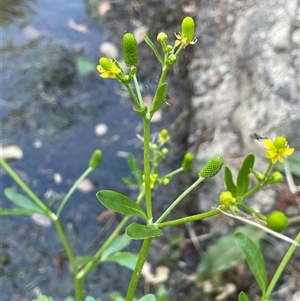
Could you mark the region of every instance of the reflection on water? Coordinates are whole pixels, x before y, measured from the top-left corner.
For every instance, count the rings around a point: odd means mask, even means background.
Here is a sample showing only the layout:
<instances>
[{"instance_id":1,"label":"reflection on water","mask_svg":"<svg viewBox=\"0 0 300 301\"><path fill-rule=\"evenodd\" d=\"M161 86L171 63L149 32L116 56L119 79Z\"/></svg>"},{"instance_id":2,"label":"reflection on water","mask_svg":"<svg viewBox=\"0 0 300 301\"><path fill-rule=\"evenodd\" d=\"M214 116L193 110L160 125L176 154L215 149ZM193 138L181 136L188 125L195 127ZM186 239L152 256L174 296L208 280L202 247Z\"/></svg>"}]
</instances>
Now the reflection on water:
<instances>
[{"instance_id":1,"label":"reflection on water","mask_svg":"<svg viewBox=\"0 0 300 301\"><path fill-rule=\"evenodd\" d=\"M1 5L0 24L3 25L7 25L13 22L19 21L25 17L29 15L31 15L35 14L35 11L32 7L32 3L36 3L36 0L1 0Z\"/></svg>"}]
</instances>

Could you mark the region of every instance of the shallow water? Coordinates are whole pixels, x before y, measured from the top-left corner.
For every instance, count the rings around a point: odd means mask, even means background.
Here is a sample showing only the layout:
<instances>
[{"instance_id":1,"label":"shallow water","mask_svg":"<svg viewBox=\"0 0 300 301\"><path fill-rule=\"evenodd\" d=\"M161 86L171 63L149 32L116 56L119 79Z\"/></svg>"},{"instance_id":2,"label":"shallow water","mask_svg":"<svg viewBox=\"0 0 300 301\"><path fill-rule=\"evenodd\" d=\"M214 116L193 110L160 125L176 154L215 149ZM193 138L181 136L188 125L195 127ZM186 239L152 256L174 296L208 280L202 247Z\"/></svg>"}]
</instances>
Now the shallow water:
<instances>
[{"instance_id":1,"label":"shallow water","mask_svg":"<svg viewBox=\"0 0 300 301\"><path fill-rule=\"evenodd\" d=\"M116 91L122 88L114 81L100 79L96 70L82 77L76 70L76 60L82 56L97 64L99 43L111 40L112 34L104 29L86 13L85 2L78 0L74 1L43 0L35 2L15 2L14 11L24 13L23 17L8 15L9 24L2 27L2 60L1 71L3 78L1 115L3 128L2 143L6 145L15 144L23 150L23 159L10 164L41 199L45 200L45 194L50 191L62 196L86 168L92 152L99 147L103 152L103 161L100 168L88 177L98 188L113 189L126 192L126 187L120 179L128 173L125 156L128 151L137 151L141 144L135 135L141 131L139 118L135 116L131 109L131 103L117 96ZM62 248L53 228L43 228L33 223L29 217L5 217L2 222L1 245L2 250L1 287L2 300L31 300L41 293L53 296L56 301L73 294L73 280L68 263L64 262L58 268L55 264L61 255ZM83 254L90 245L103 224L97 221L97 216L103 209L95 196L96 189L89 193L75 192L62 215L63 224L77 255ZM119 277L128 278L127 270L111 264L106 264L99 268L102 274L100 284L97 273L92 273L87 279L86 293L107 300L107 294L113 288L124 293L128 281L119 281ZM76 31L69 26L71 20L88 26L88 31L84 33ZM100 123L107 125L107 132L101 136L95 136L95 126ZM7 175L1 174L2 187L17 187ZM12 205L3 197L2 206L7 207ZM54 181L56 173L60 176L60 184Z\"/></svg>"}]
</instances>

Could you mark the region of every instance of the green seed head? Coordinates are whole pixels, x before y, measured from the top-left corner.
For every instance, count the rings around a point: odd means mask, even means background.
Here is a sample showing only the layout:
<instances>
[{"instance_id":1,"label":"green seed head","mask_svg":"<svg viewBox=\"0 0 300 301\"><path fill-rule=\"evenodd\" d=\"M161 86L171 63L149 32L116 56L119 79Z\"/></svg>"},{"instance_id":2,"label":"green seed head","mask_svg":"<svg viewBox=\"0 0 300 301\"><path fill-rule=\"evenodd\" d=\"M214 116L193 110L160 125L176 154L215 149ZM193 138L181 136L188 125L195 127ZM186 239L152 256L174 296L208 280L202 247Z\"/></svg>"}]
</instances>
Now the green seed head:
<instances>
[{"instance_id":1,"label":"green seed head","mask_svg":"<svg viewBox=\"0 0 300 301\"><path fill-rule=\"evenodd\" d=\"M124 54L124 58L125 64L129 67L136 66L138 62L138 51L137 42L133 34L131 33L125 33L122 40L122 46Z\"/></svg>"},{"instance_id":2,"label":"green seed head","mask_svg":"<svg viewBox=\"0 0 300 301\"><path fill-rule=\"evenodd\" d=\"M111 69L112 63L108 58L104 57L102 57L101 59L100 57L99 63L102 68L106 71L110 71Z\"/></svg>"},{"instance_id":3,"label":"green seed head","mask_svg":"<svg viewBox=\"0 0 300 301\"><path fill-rule=\"evenodd\" d=\"M279 211L273 211L267 218L267 222L266 226L271 229L277 232L281 232L287 227L288 223L288 219L286 215L283 212Z\"/></svg>"},{"instance_id":4,"label":"green seed head","mask_svg":"<svg viewBox=\"0 0 300 301\"><path fill-rule=\"evenodd\" d=\"M181 33L182 37L186 38L187 43L191 42L194 38L195 25L194 21L191 17L187 17L183 19L181 26Z\"/></svg>"},{"instance_id":5,"label":"green seed head","mask_svg":"<svg viewBox=\"0 0 300 301\"><path fill-rule=\"evenodd\" d=\"M98 150L95 150L89 162L89 167L93 168L93 169L97 168L102 158L102 154L101 150L97 149Z\"/></svg>"},{"instance_id":6,"label":"green seed head","mask_svg":"<svg viewBox=\"0 0 300 301\"><path fill-rule=\"evenodd\" d=\"M186 153L183 160L181 167L182 167L184 171L186 171L190 169L193 163L194 159L194 155L191 153Z\"/></svg>"},{"instance_id":7,"label":"green seed head","mask_svg":"<svg viewBox=\"0 0 300 301\"><path fill-rule=\"evenodd\" d=\"M279 136L275 138L274 143L274 147L278 150L283 148L287 145L287 141L285 137L281 136Z\"/></svg>"},{"instance_id":8,"label":"green seed head","mask_svg":"<svg viewBox=\"0 0 300 301\"><path fill-rule=\"evenodd\" d=\"M215 156L209 161L208 161L200 171L198 175L203 178L206 179L210 178L216 175L221 169L223 165L223 159L219 156Z\"/></svg>"}]
</instances>

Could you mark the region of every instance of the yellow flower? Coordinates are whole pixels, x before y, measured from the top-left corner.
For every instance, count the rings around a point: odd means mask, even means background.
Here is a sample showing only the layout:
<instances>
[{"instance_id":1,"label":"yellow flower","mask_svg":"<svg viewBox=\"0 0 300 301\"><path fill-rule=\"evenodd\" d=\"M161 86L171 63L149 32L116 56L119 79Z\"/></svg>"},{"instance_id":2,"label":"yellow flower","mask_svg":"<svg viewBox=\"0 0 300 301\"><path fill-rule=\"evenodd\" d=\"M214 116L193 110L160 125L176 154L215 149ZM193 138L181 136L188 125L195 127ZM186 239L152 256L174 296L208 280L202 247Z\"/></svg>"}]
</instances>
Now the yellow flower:
<instances>
[{"instance_id":1,"label":"yellow flower","mask_svg":"<svg viewBox=\"0 0 300 301\"><path fill-rule=\"evenodd\" d=\"M183 19L181 26L181 32L177 34L175 32L175 35L177 39L175 42L175 47L180 46L178 45L183 45L183 48L190 44L194 44L198 41L197 40L194 36L194 32L195 28L194 20L191 17L187 17Z\"/></svg>"},{"instance_id":2,"label":"yellow flower","mask_svg":"<svg viewBox=\"0 0 300 301\"><path fill-rule=\"evenodd\" d=\"M285 137L281 136L278 136L272 141L268 139L264 139L263 144L264 142L264 145L267 150L266 155L265 157L271 160L274 165L277 161L278 161L282 163L284 162L284 158L290 155L294 152L294 148L289 148L288 142L286 141Z\"/></svg>"},{"instance_id":3,"label":"yellow flower","mask_svg":"<svg viewBox=\"0 0 300 301\"><path fill-rule=\"evenodd\" d=\"M150 177L150 189L153 189L155 185L156 180L158 176L157 174L151 174ZM145 182L142 183L143 187L145 187ZM144 179L144 174L143 177Z\"/></svg>"},{"instance_id":4,"label":"yellow flower","mask_svg":"<svg viewBox=\"0 0 300 301\"><path fill-rule=\"evenodd\" d=\"M114 63L113 59L107 59L109 58L102 57L99 61L99 65L97 65L97 70L99 71L100 75L100 77L105 78L116 78L116 75L121 72L121 71L118 66Z\"/></svg>"}]
</instances>

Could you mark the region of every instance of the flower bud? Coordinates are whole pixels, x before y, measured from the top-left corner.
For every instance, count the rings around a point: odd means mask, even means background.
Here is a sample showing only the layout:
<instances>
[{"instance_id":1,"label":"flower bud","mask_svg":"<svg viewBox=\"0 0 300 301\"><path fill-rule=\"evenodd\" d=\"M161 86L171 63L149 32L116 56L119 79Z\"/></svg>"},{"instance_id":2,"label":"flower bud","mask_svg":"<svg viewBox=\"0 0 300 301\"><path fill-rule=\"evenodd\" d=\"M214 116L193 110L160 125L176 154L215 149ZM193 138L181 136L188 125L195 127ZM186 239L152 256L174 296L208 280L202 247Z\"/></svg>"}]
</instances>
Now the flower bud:
<instances>
[{"instance_id":1,"label":"flower bud","mask_svg":"<svg viewBox=\"0 0 300 301\"><path fill-rule=\"evenodd\" d=\"M97 149L98 150L95 150L89 162L89 167L93 168L93 169L97 168L102 158L102 154L101 150Z\"/></svg>"},{"instance_id":2,"label":"flower bud","mask_svg":"<svg viewBox=\"0 0 300 301\"><path fill-rule=\"evenodd\" d=\"M283 181L283 175L278 171L274 171L276 172L271 173L267 181L267 184L275 184Z\"/></svg>"},{"instance_id":3,"label":"flower bud","mask_svg":"<svg viewBox=\"0 0 300 301\"><path fill-rule=\"evenodd\" d=\"M288 219L286 215L283 212L279 211L274 211L267 217L267 221L266 226L271 229L277 232L281 232L287 227L288 223Z\"/></svg>"},{"instance_id":4,"label":"flower bud","mask_svg":"<svg viewBox=\"0 0 300 301\"><path fill-rule=\"evenodd\" d=\"M190 169L193 163L194 159L194 155L191 153L186 153L183 160L181 167L182 167L184 171L186 171Z\"/></svg>"},{"instance_id":5,"label":"flower bud","mask_svg":"<svg viewBox=\"0 0 300 301\"><path fill-rule=\"evenodd\" d=\"M168 61L170 64L174 64L177 60L177 56L174 54L170 54L168 57Z\"/></svg>"},{"instance_id":6,"label":"flower bud","mask_svg":"<svg viewBox=\"0 0 300 301\"><path fill-rule=\"evenodd\" d=\"M219 156L215 156L209 161L208 161L200 171L198 175L203 178L206 179L210 178L216 175L221 169L223 165L223 159Z\"/></svg>"},{"instance_id":7,"label":"flower bud","mask_svg":"<svg viewBox=\"0 0 300 301\"><path fill-rule=\"evenodd\" d=\"M166 41L168 37L167 36L164 32L160 32L157 36L157 41L161 43L165 42Z\"/></svg>"},{"instance_id":8,"label":"flower bud","mask_svg":"<svg viewBox=\"0 0 300 301\"><path fill-rule=\"evenodd\" d=\"M138 62L138 51L137 42L133 34L131 33L125 33L122 40L122 46L124 54L124 58L125 64L129 67L136 66Z\"/></svg>"},{"instance_id":9,"label":"flower bud","mask_svg":"<svg viewBox=\"0 0 300 301\"><path fill-rule=\"evenodd\" d=\"M182 37L186 38L186 41L188 45L194 38L195 25L194 21L191 17L187 17L183 19L181 26L181 33Z\"/></svg>"},{"instance_id":10,"label":"flower bud","mask_svg":"<svg viewBox=\"0 0 300 301\"><path fill-rule=\"evenodd\" d=\"M222 205L230 205L232 203L233 199L232 193L229 191L225 191L221 192L221 193L219 197L219 200Z\"/></svg>"},{"instance_id":11,"label":"flower bud","mask_svg":"<svg viewBox=\"0 0 300 301\"><path fill-rule=\"evenodd\" d=\"M169 152L168 148L163 148L161 151L163 155L167 155Z\"/></svg>"},{"instance_id":12,"label":"flower bud","mask_svg":"<svg viewBox=\"0 0 300 301\"><path fill-rule=\"evenodd\" d=\"M162 183L164 184L162 185L166 185L164 186L169 185L170 181L170 179L168 178L164 178Z\"/></svg>"}]
</instances>

